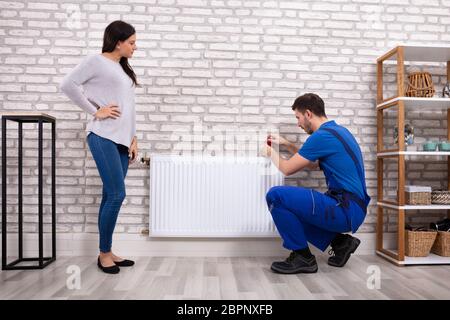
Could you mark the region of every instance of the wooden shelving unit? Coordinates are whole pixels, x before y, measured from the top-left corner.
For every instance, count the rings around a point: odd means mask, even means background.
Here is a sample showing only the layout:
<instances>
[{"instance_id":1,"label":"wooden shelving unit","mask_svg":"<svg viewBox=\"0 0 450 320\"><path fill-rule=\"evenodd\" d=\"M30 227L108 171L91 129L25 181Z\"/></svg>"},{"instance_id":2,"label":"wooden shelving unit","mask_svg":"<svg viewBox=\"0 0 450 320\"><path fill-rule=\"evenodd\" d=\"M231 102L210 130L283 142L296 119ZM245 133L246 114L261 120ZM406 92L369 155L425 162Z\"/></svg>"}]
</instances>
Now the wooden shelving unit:
<instances>
[{"instance_id":1,"label":"wooden shelving unit","mask_svg":"<svg viewBox=\"0 0 450 320\"><path fill-rule=\"evenodd\" d=\"M430 157L447 157L448 173L448 187L450 191L450 152L439 152L409 151L405 150L404 136L405 112L414 112L428 110L441 110L447 113L447 139L450 140L450 98L421 98L405 97L404 78L405 80L404 67L405 61L435 62L447 62L447 78L450 83L450 47L446 46L398 46L377 59L377 175L378 179L377 188L377 235L376 254L400 266L427 264L450 264L450 257L443 257L432 254L425 258L405 257L405 212L409 210L446 210L450 218L450 205L438 205L416 206L405 204L405 162L411 157L419 157L425 161ZM396 158L398 166L398 199L385 199L383 187L383 166L385 158ZM384 149L383 136L384 112L393 107L397 107L398 148L388 150ZM389 250L383 247L383 218L385 209L395 210L398 216L397 233L397 250ZM383 95L383 61L392 60L396 61L397 87L397 95L385 99Z\"/></svg>"}]
</instances>

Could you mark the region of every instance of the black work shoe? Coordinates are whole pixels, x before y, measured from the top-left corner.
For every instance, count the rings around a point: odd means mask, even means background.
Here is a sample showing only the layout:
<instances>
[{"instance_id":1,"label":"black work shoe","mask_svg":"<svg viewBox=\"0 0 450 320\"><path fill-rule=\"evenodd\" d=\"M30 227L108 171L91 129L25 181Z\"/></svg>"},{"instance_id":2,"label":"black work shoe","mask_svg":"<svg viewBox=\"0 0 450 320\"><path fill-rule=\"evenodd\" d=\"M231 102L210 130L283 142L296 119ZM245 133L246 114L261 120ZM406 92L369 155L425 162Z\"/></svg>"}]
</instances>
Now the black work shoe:
<instances>
[{"instance_id":1,"label":"black work shoe","mask_svg":"<svg viewBox=\"0 0 450 320\"><path fill-rule=\"evenodd\" d=\"M131 260L125 259L126 260L118 261L114 261L115 265L119 267L130 267L134 265L135 263L135 262Z\"/></svg>"},{"instance_id":2,"label":"black work shoe","mask_svg":"<svg viewBox=\"0 0 450 320\"><path fill-rule=\"evenodd\" d=\"M100 269L104 272L110 274L116 274L120 272L120 268L116 265L111 266L107 267L105 267L101 264L100 259L100 257L98 257L98 259L97 264Z\"/></svg>"},{"instance_id":3,"label":"black work shoe","mask_svg":"<svg viewBox=\"0 0 450 320\"><path fill-rule=\"evenodd\" d=\"M285 261L281 261L273 262L271 266L271 270L275 272L284 274L307 273L314 273L318 271L318 266L314 255L307 259L300 254L293 251L290 255Z\"/></svg>"},{"instance_id":4,"label":"black work shoe","mask_svg":"<svg viewBox=\"0 0 450 320\"><path fill-rule=\"evenodd\" d=\"M328 260L328 265L338 267L343 267L347 262L351 254L355 252L361 241L358 239L347 234L339 235L339 240L333 240L331 244L331 249L329 250L329 254L332 255Z\"/></svg>"}]
</instances>

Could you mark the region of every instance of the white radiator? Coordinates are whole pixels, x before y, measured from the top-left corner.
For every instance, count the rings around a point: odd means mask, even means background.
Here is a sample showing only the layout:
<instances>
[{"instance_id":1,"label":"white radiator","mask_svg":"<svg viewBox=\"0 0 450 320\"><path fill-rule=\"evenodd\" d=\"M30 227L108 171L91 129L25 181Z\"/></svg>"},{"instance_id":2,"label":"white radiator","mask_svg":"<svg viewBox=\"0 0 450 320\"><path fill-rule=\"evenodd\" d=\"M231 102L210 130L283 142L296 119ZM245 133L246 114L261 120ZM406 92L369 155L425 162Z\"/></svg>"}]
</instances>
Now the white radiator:
<instances>
[{"instance_id":1,"label":"white radiator","mask_svg":"<svg viewBox=\"0 0 450 320\"><path fill-rule=\"evenodd\" d=\"M273 186L283 184L284 180L283 175L276 170L270 160L265 158L187 157L163 155L152 155L150 163L150 219L149 224L150 236L161 237L167 236L196 237L245 237L278 236L265 200L266 193Z\"/></svg>"}]
</instances>

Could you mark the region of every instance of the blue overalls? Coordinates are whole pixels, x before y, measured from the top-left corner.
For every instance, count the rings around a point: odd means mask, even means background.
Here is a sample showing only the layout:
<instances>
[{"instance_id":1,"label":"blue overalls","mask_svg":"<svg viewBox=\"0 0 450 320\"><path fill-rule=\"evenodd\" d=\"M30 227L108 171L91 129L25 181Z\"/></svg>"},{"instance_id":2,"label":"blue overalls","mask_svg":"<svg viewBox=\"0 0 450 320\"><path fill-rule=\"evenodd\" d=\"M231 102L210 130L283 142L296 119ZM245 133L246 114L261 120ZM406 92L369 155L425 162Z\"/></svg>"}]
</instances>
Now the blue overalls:
<instances>
[{"instance_id":1,"label":"blue overalls","mask_svg":"<svg viewBox=\"0 0 450 320\"><path fill-rule=\"evenodd\" d=\"M287 186L279 186L271 188L266 196L267 203L275 224L283 240L283 246L289 250L303 249L308 246L308 242L324 252L338 233L350 232L355 233L364 220L370 198L367 194L364 173L363 158L357 142L347 129L338 125L333 120L325 123L309 137L299 152L301 156L313 162L319 160L320 167L324 173L329 190L324 194L308 188Z\"/></svg>"}]
</instances>

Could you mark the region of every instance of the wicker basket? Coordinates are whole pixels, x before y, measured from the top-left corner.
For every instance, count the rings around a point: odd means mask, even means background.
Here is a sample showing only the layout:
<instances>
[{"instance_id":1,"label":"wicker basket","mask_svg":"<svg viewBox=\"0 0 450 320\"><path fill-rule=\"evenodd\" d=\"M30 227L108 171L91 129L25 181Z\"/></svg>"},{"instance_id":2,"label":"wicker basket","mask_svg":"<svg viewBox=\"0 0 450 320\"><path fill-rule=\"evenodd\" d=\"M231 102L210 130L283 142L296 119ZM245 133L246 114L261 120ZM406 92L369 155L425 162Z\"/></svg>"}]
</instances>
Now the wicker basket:
<instances>
[{"instance_id":1,"label":"wicker basket","mask_svg":"<svg viewBox=\"0 0 450 320\"><path fill-rule=\"evenodd\" d=\"M431 203L434 204L444 204L442 205L450 204L450 191L444 190L433 190L431 194Z\"/></svg>"},{"instance_id":2,"label":"wicker basket","mask_svg":"<svg viewBox=\"0 0 450 320\"><path fill-rule=\"evenodd\" d=\"M429 192L405 192L405 203L411 205L427 205L431 204L431 193Z\"/></svg>"},{"instance_id":3,"label":"wicker basket","mask_svg":"<svg viewBox=\"0 0 450 320\"><path fill-rule=\"evenodd\" d=\"M431 74L427 72L415 72L408 75L408 84L406 88L405 95L408 97L433 97L435 92L434 86L432 80Z\"/></svg>"},{"instance_id":4,"label":"wicker basket","mask_svg":"<svg viewBox=\"0 0 450 320\"><path fill-rule=\"evenodd\" d=\"M430 205L431 203L431 194L432 188L428 186L423 186L405 185L405 204L412 205ZM398 194L398 189L397 191L397 196Z\"/></svg>"},{"instance_id":5,"label":"wicker basket","mask_svg":"<svg viewBox=\"0 0 450 320\"><path fill-rule=\"evenodd\" d=\"M428 256L437 236L437 231L417 231L405 230L405 255L412 257L424 257Z\"/></svg>"},{"instance_id":6,"label":"wicker basket","mask_svg":"<svg viewBox=\"0 0 450 320\"><path fill-rule=\"evenodd\" d=\"M433 246L432 247L431 252L438 255L448 257L450 257L450 232L440 231L439 230L435 241Z\"/></svg>"}]
</instances>

